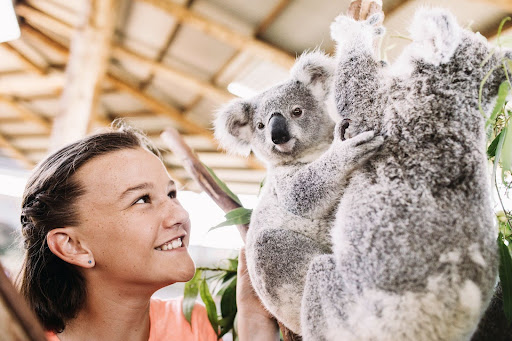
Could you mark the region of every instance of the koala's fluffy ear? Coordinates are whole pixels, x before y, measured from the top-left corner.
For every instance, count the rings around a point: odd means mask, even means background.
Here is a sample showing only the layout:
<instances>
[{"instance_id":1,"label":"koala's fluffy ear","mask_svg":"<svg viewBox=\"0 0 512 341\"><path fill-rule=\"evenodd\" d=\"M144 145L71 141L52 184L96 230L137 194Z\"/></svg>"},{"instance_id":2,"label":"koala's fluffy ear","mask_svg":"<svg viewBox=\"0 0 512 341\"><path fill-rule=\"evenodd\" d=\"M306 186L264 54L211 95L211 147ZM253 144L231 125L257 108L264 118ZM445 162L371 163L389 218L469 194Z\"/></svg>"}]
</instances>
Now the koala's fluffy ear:
<instances>
[{"instance_id":1,"label":"koala's fluffy ear","mask_svg":"<svg viewBox=\"0 0 512 341\"><path fill-rule=\"evenodd\" d=\"M315 97L320 101L325 101L330 90L332 81L335 71L335 63L334 59L319 51L308 52L303 53L297 60L290 72L291 76L305 85L310 89Z\"/></svg>"},{"instance_id":2,"label":"koala's fluffy ear","mask_svg":"<svg viewBox=\"0 0 512 341\"><path fill-rule=\"evenodd\" d=\"M215 137L219 142L221 147L230 152L239 154L244 156L248 156L251 150L250 142L252 134L252 129L251 124L254 111L254 105L249 101L241 99L237 99L228 103L217 112L217 117L214 122Z\"/></svg>"}]
</instances>

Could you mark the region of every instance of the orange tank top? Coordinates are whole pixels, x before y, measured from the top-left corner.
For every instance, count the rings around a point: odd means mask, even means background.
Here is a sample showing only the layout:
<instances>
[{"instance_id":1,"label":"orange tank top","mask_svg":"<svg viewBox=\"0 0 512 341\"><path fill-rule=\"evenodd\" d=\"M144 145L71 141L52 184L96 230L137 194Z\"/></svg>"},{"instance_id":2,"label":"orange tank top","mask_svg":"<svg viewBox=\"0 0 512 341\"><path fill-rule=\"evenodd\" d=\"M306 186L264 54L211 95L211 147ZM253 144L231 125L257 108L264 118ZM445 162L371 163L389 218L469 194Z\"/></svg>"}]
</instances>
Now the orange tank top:
<instances>
[{"instance_id":1,"label":"orange tank top","mask_svg":"<svg viewBox=\"0 0 512 341\"><path fill-rule=\"evenodd\" d=\"M217 341L217 337L208 319L205 307L199 304L195 304L191 319L192 327L186 320L182 312L182 298L169 300L151 299L150 306L150 335L148 341L170 341L174 340L185 341ZM58 336L52 332L47 332L47 341L59 341Z\"/></svg>"}]
</instances>

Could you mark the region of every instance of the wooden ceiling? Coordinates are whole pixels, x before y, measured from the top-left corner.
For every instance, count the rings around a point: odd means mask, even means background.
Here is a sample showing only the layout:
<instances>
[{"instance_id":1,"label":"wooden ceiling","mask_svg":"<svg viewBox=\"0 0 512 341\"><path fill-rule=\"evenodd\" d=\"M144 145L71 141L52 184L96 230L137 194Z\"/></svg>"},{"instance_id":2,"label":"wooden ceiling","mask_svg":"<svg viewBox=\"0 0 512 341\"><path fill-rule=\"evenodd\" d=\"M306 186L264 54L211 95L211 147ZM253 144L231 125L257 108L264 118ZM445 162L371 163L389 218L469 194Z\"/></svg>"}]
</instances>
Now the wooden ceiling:
<instances>
[{"instance_id":1,"label":"wooden ceiling","mask_svg":"<svg viewBox=\"0 0 512 341\"><path fill-rule=\"evenodd\" d=\"M1 167L22 167L30 169L50 151L100 127L109 125L113 119L123 118L130 124L146 132L164 152L164 159L172 176L186 189L197 189L174 155L167 151L159 136L163 128L172 126L178 129L203 162L212 168L237 193L257 193L265 172L263 165L253 157L245 158L226 154L218 149L213 137L211 123L215 112L222 104L238 95L235 86L248 94L258 92L284 79L296 56L304 51L318 47L332 52L328 26L335 16L348 8L350 0L180 0L26 0L14 2L22 33L20 40L0 44L0 150L4 157L16 161L0 162ZM512 11L512 2L508 0L383 0L388 34L384 43L386 57L391 59L400 51L403 40L392 37L404 33L413 9L424 4L447 7L453 11L461 23L490 38L496 35L499 22Z\"/></svg>"}]
</instances>

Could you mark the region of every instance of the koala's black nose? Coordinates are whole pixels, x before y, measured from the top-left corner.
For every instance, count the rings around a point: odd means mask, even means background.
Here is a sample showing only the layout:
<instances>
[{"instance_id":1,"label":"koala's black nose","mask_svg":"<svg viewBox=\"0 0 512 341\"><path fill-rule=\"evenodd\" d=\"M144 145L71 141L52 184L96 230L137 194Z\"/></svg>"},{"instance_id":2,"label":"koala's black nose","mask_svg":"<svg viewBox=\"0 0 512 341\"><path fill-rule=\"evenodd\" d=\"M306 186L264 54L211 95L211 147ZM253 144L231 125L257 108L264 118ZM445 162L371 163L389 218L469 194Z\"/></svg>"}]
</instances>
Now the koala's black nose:
<instances>
[{"instance_id":1,"label":"koala's black nose","mask_svg":"<svg viewBox=\"0 0 512 341\"><path fill-rule=\"evenodd\" d=\"M287 123L285 118L280 113L276 112L272 114L272 115L269 121L269 126L271 133L271 139L274 144L282 144L288 142L290 139L290 135L287 128Z\"/></svg>"}]
</instances>

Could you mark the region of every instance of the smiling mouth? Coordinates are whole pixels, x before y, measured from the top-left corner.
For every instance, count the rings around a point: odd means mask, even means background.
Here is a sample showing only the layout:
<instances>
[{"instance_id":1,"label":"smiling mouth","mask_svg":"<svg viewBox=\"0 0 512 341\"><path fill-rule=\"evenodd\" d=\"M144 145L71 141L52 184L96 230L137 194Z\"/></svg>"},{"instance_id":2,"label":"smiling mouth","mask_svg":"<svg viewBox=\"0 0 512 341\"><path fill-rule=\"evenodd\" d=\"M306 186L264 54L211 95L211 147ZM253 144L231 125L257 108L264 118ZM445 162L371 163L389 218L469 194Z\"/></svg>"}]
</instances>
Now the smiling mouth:
<instances>
[{"instance_id":1,"label":"smiling mouth","mask_svg":"<svg viewBox=\"0 0 512 341\"><path fill-rule=\"evenodd\" d=\"M155 248L155 250L162 251L167 251L180 248L183 247L183 243L182 240L183 236L182 236L169 241Z\"/></svg>"}]
</instances>

